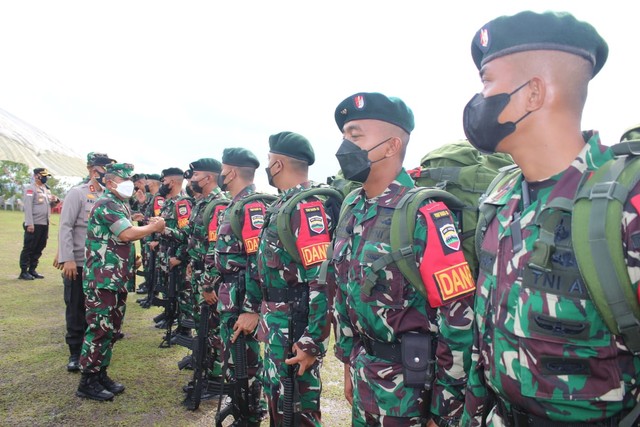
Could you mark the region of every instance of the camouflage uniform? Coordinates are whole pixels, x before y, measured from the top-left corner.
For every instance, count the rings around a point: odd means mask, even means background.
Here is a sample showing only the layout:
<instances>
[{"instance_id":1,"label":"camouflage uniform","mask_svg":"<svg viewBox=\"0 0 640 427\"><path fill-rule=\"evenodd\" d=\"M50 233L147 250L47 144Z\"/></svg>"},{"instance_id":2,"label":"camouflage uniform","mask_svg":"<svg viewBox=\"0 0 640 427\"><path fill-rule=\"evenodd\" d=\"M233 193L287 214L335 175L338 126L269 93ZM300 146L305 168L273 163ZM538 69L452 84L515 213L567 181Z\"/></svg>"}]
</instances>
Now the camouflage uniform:
<instances>
[{"instance_id":1,"label":"camouflage uniform","mask_svg":"<svg viewBox=\"0 0 640 427\"><path fill-rule=\"evenodd\" d=\"M147 282L147 286L151 286L150 282L152 274L148 269L151 262L152 251L149 246L149 243L155 240L154 233L145 237L140 241L144 268L146 274L145 279ZM143 212L146 219L153 217L160 216L161 209L164 204L164 197L157 194L153 195L150 195L143 207ZM158 274L156 274L154 287L159 281ZM159 264L156 261L156 273L157 273ZM160 248L156 248L155 255L157 258L158 249Z\"/></svg>"},{"instance_id":2,"label":"camouflage uniform","mask_svg":"<svg viewBox=\"0 0 640 427\"><path fill-rule=\"evenodd\" d=\"M229 378L235 378L234 368L235 348L231 344L231 339L233 335L233 327L240 313L259 313L262 300L262 295L257 284L259 278L256 262L256 252L247 253L248 249L242 239L237 238L232 229L229 215L225 215L226 210L221 215L218 231L218 238L215 244L215 260L217 269L222 278L220 282L218 296L218 311L220 315L220 337L224 347L224 352L229 368ZM254 401L249 402L251 414L249 422L259 422L266 411L266 402L261 398L262 392L261 380L255 377L261 372L263 365L260 349L260 344L255 335L246 335L247 366L249 378L249 384ZM227 209L231 209L237 203L255 193L255 185L250 185L235 196ZM238 295L238 279L240 275L244 276L245 287L244 295ZM261 228L263 224L258 221L252 221L252 227ZM242 306L236 305L239 297L242 301Z\"/></svg>"},{"instance_id":3,"label":"camouflage uniform","mask_svg":"<svg viewBox=\"0 0 640 427\"><path fill-rule=\"evenodd\" d=\"M176 241L173 236L176 230L182 229L188 226L188 216L180 221L177 204L185 200L191 210L191 204L190 199L185 194L181 193L174 197L165 199L164 204L159 215L164 218L166 226L165 232L160 237L159 249L156 256L157 256L158 283L162 286L162 291L166 290L169 284L169 278L170 272L169 261L170 257L175 257L183 262L175 267L177 273L176 293L178 300L178 324L181 325L184 320L193 318L193 313L191 291L191 285L185 280L186 264L188 258L186 242ZM191 212L184 212L183 215L189 215Z\"/></svg>"},{"instance_id":4,"label":"camouflage uniform","mask_svg":"<svg viewBox=\"0 0 640 427\"><path fill-rule=\"evenodd\" d=\"M553 236L557 250L551 258L551 270L545 272L532 267L533 246L540 234L536 219L540 208L563 198L572 200L584 175L591 173L612 157L608 149L600 144L598 133L585 133L587 143L578 156L566 170L536 185L537 195L527 191L521 175L515 176L491 194L485 202L497 206L497 215L488 227L480 255L481 266L475 312L477 327L465 409L464 425L480 426L482 413L489 410L487 398L496 397L502 409L493 408L488 417L487 426L500 426L504 424L501 414L516 408L534 416L565 422L597 422L632 408L639 397L638 378L640 359L633 356L620 338L611 334L598 314L577 269L575 256L570 248L571 234L570 217L559 224ZM621 225L626 263L635 291L640 279L640 251L632 238L640 232L639 212L627 200ZM635 186L628 200L640 194L640 186ZM529 204L523 196L523 192L531 196Z\"/></svg>"},{"instance_id":5,"label":"camouflage uniform","mask_svg":"<svg viewBox=\"0 0 640 427\"><path fill-rule=\"evenodd\" d=\"M320 267L318 263L305 268L302 264L294 262L290 254L286 252L278 236L274 212L287 200L307 188L325 186L311 182L305 182L283 192L271 206L267 213L261 234L257 258L264 298L259 333L259 337L265 344L264 367L264 389L269 401L269 412L277 426L282 422L282 384L281 379L287 376L287 366L283 361L288 357L289 313L289 304L282 302L273 302L269 296L269 292L299 288L304 284L308 285L309 295L307 324L301 336L293 340L303 352L319 357L314 365L301 376L297 376L302 407L302 424L307 425L320 425L320 398L321 386L320 369L328 342L330 327L329 306L326 286L319 284L317 280ZM291 227L295 236L299 235L301 223L298 211L294 211L291 217ZM301 204L319 199L312 197L301 201ZM331 218L327 215L326 230L330 228ZM247 292L256 292L248 288Z\"/></svg>"},{"instance_id":6,"label":"camouflage uniform","mask_svg":"<svg viewBox=\"0 0 640 427\"><path fill-rule=\"evenodd\" d=\"M473 319L471 289L463 297L433 309L422 295L404 278L395 264L389 264L381 271L370 293L365 290L365 279L374 261L382 254L391 252L389 225L390 217L402 195L415 184L404 169L381 195L373 199L367 199L363 191L344 202L351 206L351 215L341 221L335 235L333 258L336 271L336 356L350 367L353 383L353 402L352 413L354 425L423 425L430 413L448 419L459 418L462 413L467 372L470 365L471 327ZM404 383L403 367L398 357L395 361L380 357L372 350L364 350L371 343L396 343L399 349L402 336L410 332L416 332L437 337L435 376L431 392L417 388L409 388ZM427 236L427 225L421 213L416 220L413 250L420 265L425 257L427 263L437 255L425 253L427 237L438 240L437 236ZM450 213L442 205L438 213Z\"/></svg>"},{"instance_id":7,"label":"camouflage uniform","mask_svg":"<svg viewBox=\"0 0 640 427\"><path fill-rule=\"evenodd\" d=\"M133 290L135 278L134 268L135 262L135 248L132 242L121 242L117 236L126 229L132 227L130 210L127 202L122 201L109 191L105 191L104 195L97 201L91 212L87 230L85 261L83 272L83 286L85 294L87 329L85 333L80 362L84 373L98 373L101 368L109 366L116 334L120 333L126 305L127 292Z\"/></svg>"}]
</instances>

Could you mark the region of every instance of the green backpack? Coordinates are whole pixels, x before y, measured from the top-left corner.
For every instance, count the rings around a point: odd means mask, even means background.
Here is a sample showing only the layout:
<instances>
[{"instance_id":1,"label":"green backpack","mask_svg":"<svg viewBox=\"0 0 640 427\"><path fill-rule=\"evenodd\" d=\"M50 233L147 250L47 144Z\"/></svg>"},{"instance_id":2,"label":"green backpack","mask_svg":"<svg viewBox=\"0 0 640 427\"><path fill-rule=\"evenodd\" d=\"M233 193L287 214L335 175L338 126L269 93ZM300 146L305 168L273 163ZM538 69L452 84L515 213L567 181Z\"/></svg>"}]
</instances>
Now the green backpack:
<instances>
[{"instance_id":1,"label":"green backpack","mask_svg":"<svg viewBox=\"0 0 640 427\"><path fill-rule=\"evenodd\" d=\"M343 195L343 198L355 190L361 188L362 184L354 181L347 180L344 176L341 170L339 170L336 175L327 178L327 184L338 191Z\"/></svg>"},{"instance_id":2,"label":"green backpack","mask_svg":"<svg viewBox=\"0 0 640 427\"><path fill-rule=\"evenodd\" d=\"M561 198L555 199L539 213L536 220L540 226L540 237L536 240L531 262L543 268L550 268L546 263L554 249L552 210L571 213L572 230L586 230L586 232L572 232L572 244L578 267L593 303L611 333L622 337L628 348L636 355L640 354L640 305L627 271L620 228L622 221L623 208L630 192L640 180L640 139L624 141L610 147L615 157L603 165L584 181L574 200ZM488 225L495 216L497 207L483 203L480 208L481 215L476 236L477 251L480 246ZM521 173L519 169L514 168L498 176L488 190L487 194Z\"/></svg>"},{"instance_id":3,"label":"green backpack","mask_svg":"<svg viewBox=\"0 0 640 427\"><path fill-rule=\"evenodd\" d=\"M271 194L261 193L255 193L235 203L225 214L229 216L230 224L233 232L237 239L242 240L242 231L244 220L244 207L249 203L260 201L267 207L277 199L277 196Z\"/></svg>"}]
</instances>

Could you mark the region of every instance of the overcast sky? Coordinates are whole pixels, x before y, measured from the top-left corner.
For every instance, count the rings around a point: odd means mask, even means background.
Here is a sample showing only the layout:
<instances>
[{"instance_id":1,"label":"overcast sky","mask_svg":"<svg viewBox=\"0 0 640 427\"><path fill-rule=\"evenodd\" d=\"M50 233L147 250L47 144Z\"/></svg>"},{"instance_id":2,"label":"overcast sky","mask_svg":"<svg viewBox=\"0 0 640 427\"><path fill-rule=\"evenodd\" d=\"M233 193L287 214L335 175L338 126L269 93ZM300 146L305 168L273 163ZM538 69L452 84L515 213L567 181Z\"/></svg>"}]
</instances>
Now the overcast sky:
<instances>
[{"instance_id":1,"label":"overcast sky","mask_svg":"<svg viewBox=\"0 0 640 427\"><path fill-rule=\"evenodd\" d=\"M334 109L343 98L360 91L375 91L402 98L414 112L416 120L405 165L413 168L427 151L463 137L462 110L471 96L482 88L470 54L470 41L479 27L496 16L516 13L524 9L568 11L594 25L610 46L609 61L592 82L583 121L583 129L599 129L606 144L617 142L622 130L640 121L639 42L637 27L640 2L542 1L348 1L296 2L270 1L179 2L157 1L22 1L4 2L1 7L0 107L55 137L83 157L89 151L105 151L120 161L135 163L137 172L156 173L169 166L187 167L189 162L202 157L220 158L224 147L243 146L253 150L266 167L268 135L289 129L307 136L315 147L317 160L311 171L312 179L321 180L339 169L334 154L342 138L333 118ZM266 183L265 173L261 170L258 183Z\"/></svg>"}]
</instances>

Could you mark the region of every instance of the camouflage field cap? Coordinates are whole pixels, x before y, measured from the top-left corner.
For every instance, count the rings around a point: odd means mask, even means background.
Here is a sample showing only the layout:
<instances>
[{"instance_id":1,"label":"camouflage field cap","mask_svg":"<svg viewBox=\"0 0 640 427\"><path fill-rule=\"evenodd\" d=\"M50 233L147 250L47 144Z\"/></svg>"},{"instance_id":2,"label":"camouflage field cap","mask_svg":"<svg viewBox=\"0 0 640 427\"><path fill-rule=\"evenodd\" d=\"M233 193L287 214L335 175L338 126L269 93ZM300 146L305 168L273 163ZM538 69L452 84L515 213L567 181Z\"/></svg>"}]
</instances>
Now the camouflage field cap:
<instances>
[{"instance_id":1,"label":"camouflage field cap","mask_svg":"<svg viewBox=\"0 0 640 427\"><path fill-rule=\"evenodd\" d=\"M238 147L233 148L224 148L222 158L222 163L228 165L232 166L257 168L261 165L255 154L248 150L244 148Z\"/></svg>"},{"instance_id":2,"label":"camouflage field cap","mask_svg":"<svg viewBox=\"0 0 640 427\"><path fill-rule=\"evenodd\" d=\"M116 160L111 158L105 153L93 152L89 152L87 155L87 166L105 166L112 163L116 163Z\"/></svg>"},{"instance_id":3,"label":"camouflage field cap","mask_svg":"<svg viewBox=\"0 0 640 427\"><path fill-rule=\"evenodd\" d=\"M336 108L334 116L338 128L342 131L345 123L355 120L368 119L383 121L397 126L410 134L413 130L415 126L414 116L412 111L401 99L384 95L376 92L370 93L361 92L350 96L343 100Z\"/></svg>"},{"instance_id":4,"label":"camouflage field cap","mask_svg":"<svg viewBox=\"0 0 640 427\"><path fill-rule=\"evenodd\" d=\"M293 132L285 131L270 136L269 141L270 153L279 154L299 160L305 161L308 165L312 165L315 161L315 153L308 139L301 135Z\"/></svg>"},{"instance_id":5,"label":"camouflage field cap","mask_svg":"<svg viewBox=\"0 0 640 427\"><path fill-rule=\"evenodd\" d=\"M530 11L524 11L512 16L501 16L489 22L477 31L472 41L471 49L473 60L479 71L483 65L499 57L519 52L535 50L556 50L578 55L588 60L593 65L593 77L597 74L606 62L608 54L608 45L591 24L578 20L568 12L551 12L537 13Z\"/></svg>"},{"instance_id":6,"label":"camouflage field cap","mask_svg":"<svg viewBox=\"0 0 640 427\"><path fill-rule=\"evenodd\" d=\"M127 163L112 163L106 166L106 172L117 176L124 179L130 179L133 173L134 165Z\"/></svg>"}]
</instances>

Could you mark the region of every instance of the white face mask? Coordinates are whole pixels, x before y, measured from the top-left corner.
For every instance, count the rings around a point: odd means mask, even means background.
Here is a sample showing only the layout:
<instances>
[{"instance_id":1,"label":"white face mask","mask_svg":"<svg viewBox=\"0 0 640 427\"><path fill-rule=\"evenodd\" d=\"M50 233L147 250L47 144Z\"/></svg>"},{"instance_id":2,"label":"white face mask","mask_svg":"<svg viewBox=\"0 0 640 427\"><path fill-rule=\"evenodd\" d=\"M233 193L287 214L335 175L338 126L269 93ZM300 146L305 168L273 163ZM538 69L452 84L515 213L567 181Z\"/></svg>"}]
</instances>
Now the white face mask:
<instances>
[{"instance_id":1,"label":"white face mask","mask_svg":"<svg viewBox=\"0 0 640 427\"><path fill-rule=\"evenodd\" d=\"M134 184L132 181L128 180L122 182L118 184L117 185L115 190L124 198L128 198L132 196L134 191Z\"/></svg>"}]
</instances>

